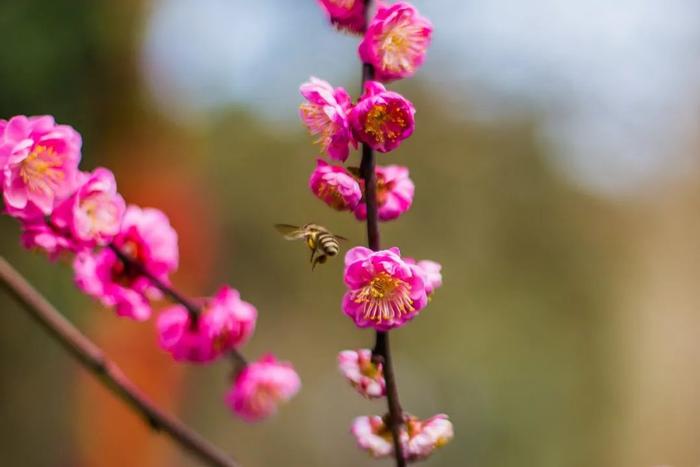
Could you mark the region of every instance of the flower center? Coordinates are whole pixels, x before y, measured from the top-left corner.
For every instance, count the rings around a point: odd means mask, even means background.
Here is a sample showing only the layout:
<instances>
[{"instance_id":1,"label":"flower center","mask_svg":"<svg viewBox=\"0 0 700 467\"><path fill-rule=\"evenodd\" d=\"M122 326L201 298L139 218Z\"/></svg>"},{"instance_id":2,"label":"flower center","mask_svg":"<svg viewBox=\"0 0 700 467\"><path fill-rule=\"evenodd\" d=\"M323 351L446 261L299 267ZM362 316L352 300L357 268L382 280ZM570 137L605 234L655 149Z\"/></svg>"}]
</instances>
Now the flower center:
<instances>
[{"instance_id":1,"label":"flower center","mask_svg":"<svg viewBox=\"0 0 700 467\"><path fill-rule=\"evenodd\" d=\"M414 310L413 301L410 296L410 289L407 283L391 276L385 272L381 272L371 280L369 284L357 291L354 300L357 303L364 303L363 313L365 318L373 321L380 322L387 320L392 320L399 316L405 315Z\"/></svg>"},{"instance_id":2,"label":"flower center","mask_svg":"<svg viewBox=\"0 0 700 467\"><path fill-rule=\"evenodd\" d=\"M377 175L377 200L379 205L382 206L386 203L389 194L393 188L395 182L391 181L387 181L383 176Z\"/></svg>"},{"instance_id":3,"label":"flower center","mask_svg":"<svg viewBox=\"0 0 700 467\"><path fill-rule=\"evenodd\" d=\"M80 209L83 211L90 222L90 234L94 234L106 231L115 227L117 219L117 207L111 201L110 197L104 193L98 195L94 195L83 200L80 204Z\"/></svg>"},{"instance_id":4,"label":"flower center","mask_svg":"<svg viewBox=\"0 0 700 467\"><path fill-rule=\"evenodd\" d=\"M31 152L21 163L19 169L19 174L23 181L31 191L39 193L48 194L52 193L64 178L64 174L60 169L62 162L61 157L57 155L53 148L40 145L36 145Z\"/></svg>"},{"instance_id":5,"label":"flower center","mask_svg":"<svg viewBox=\"0 0 700 467\"><path fill-rule=\"evenodd\" d=\"M319 196L325 200L333 208L339 210L345 209L347 207L347 203L338 189L337 186L327 183L322 182L319 188Z\"/></svg>"},{"instance_id":6,"label":"flower center","mask_svg":"<svg viewBox=\"0 0 700 467\"><path fill-rule=\"evenodd\" d=\"M406 126L406 122L400 109L386 104L374 105L367 114L365 122L365 132L370 135L380 144L384 143L386 139L391 141L395 141Z\"/></svg>"},{"instance_id":7,"label":"flower center","mask_svg":"<svg viewBox=\"0 0 700 467\"><path fill-rule=\"evenodd\" d=\"M386 32L380 39L381 46L380 49L383 52L382 61L383 68L395 72L413 71L415 67L414 62L424 52L426 39L423 34L423 28L413 23L410 17L406 16L398 20L397 24Z\"/></svg>"}]
</instances>

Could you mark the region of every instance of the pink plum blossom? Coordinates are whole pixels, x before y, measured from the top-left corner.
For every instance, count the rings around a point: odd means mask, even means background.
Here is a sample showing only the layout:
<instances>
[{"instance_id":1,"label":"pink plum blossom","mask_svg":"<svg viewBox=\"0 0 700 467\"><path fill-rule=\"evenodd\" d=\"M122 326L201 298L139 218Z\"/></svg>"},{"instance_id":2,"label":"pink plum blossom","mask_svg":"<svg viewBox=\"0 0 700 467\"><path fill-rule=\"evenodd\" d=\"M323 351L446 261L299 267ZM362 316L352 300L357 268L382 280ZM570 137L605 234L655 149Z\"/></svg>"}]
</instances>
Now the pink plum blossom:
<instances>
[{"instance_id":1,"label":"pink plum blossom","mask_svg":"<svg viewBox=\"0 0 700 467\"><path fill-rule=\"evenodd\" d=\"M425 260L417 261L413 258L405 257L404 261L408 263L423 279L428 296L431 296L434 291L442 286L441 264L430 260Z\"/></svg>"},{"instance_id":2,"label":"pink plum blossom","mask_svg":"<svg viewBox=\"0 0 700 467\"><path fill-rule=\"evenodd\" d=\"M158 316L157 325L160 346L171 354L175 360L205 363L212 361L227 351L242 346L250 337L254 331L257 313L254 306L240 299L239 291L225 285L203 306L195 324L184 306L176 305L165 310Z\"/></svg>"},{"instance_id":3,"label":"pink plum blossom","mask_svg":"<svg viewBox=\"0 0 700 467\"><path fill-rule=\"evenodd\" d=\"M357 140L367 144L375 150L385 153L397 148L401 142L411 136L415 128L415 109L412 103L396 92L389 91L380 83L376 81L368 81L365 85L364 92L359 101L350 111L349 120L353 135Z\"/></svg>"},{"instance_id":4,"label":"pink plum blossom","mask_svg":"<svg viewBox=\"0 0 700 467\"><path fill-rule=\"evenodd\" d=\"M309 187L314 194L332 208L340 211L347 210L352 210L359 202L362 196L359 182L349 173L343 167L333 166L320 159L318 159L316 167L312 173L309 180Z\"/></svg>"},{"instance_id":5,"label":"pink plum blossom","mask_svg":"<svg viewBox=\"0 0 700 467\"><path fill-rule=\"evenodd\" d=\"M359 48L360 57L366 63L373 65L376 79L385 82L412 76L425 60L426 53L431 41L433 27L429 20L421 16L414 6L406 2L398 2L388 6L380 6L375 16L369 25Z\"/></svg>"},{"instance_id":6,"label":"pink plum blossom","mask_svg":"<svg viewBox=\"0 0 700 467\"><path fill-rule=\"evenodd\" d=\"M24 247L28 249L35 249L43 251L48 255L51 260L56 259L61 253L75 251L75 243L71 237L70 233L65 227L60 227L52 222L47 222L46 216L33 204L29 204L22 210L17 212L16 217L21 221L21 242ZM12 214L11 208L8 208L8 212Z\"/></svg>"},{"instance_id":7,"label":"pink plum blossom","mask_svg":"<svg viewBox=\"0 0 700 467\"><path fill-rule=\"evenodd\" d=\"M301 385L300 379L290 363L277 361L274 356L268 354L256 362L250 363L239 373L235 380L233 387L227 395L226 400L232 411L248 422L255 422L276 413L278 405L291 399L298 391Z\"/></svg>"},{"instance_id":8,"label":"pink plum blossom","mask_svg":"<svg viewBox=\"0 0 700 467\"><path fill-rule=\"evenodd\" d=\"M362 328L371 327L377 330L384 331L401 326L415 317L427 305L427 296L422 277L402 259L398 248L374 252L366 247L356 247L346 252L344 280L348 289L343 298L342 306L343 312L355 322L356 326Z\"/></svg>"},{"instance_id":9,"label":"pink plum blossom","mask_svg":"<svg viewBox=\"0 0 700 467\"><path fill-rule=\"evenodd\" d=\"M315 141L320 144L322 150L332 159L345 162L349 155L349 146L357 147L350 130L347 115L352 105L350 96L342 87L334 88L327 82L311 76L310 81L301 85L300 92L307 101L300 105L300 117L311 134L319 138Z\"/></svg>"},{"instance_id":10,"label":"pink plum blossom","mask_svg":"<svg viewBox=\"0 0 700 467\"><path fill-rule=\"evenodd\" d=\"M394 220L411 208L413 201L415 190L415 186L413 182L409 177L409 172L408 168L398 165L376 166L377 192L378 218L382 221ZM364 199L354 208L354 214L358 220L365 220L367 216L367 207ZM360 181L361 185L364 192L364 181Z\"/></svg>"},{"instance_id":11,"label":"pink plum blossom","mask_svg":"<svg viewBox=\"0 0 700 467\"><path fill-rule=\"evenodd\" d=\"M321 7L326 13L330 22L340 30L348 31L348 32L360 34L364 32L366 28L365 7L365 0L318 0Z\"/></svg>"},{"instance_id":12,"label":"pink plum blossom","mask_svg":"<svg viewBox=\"0 0 700 467\"><path fill-rule=\"evenodd\" d=\"M51 116L28 117L24 116L15 116L8 121L0 120L0 165L2 172L0 179L5 205L11 215L17 216L32 205L36 206L44 215L50 215L56 202L70 195L75 188L78 172L78 164L80 159L81 137L73 128L65 125L57 125Z\"/></svg>"},{"instance_id":13,"label":"pink plum blossom","mask_svg":"<svg viewBox=\"0 0 700 467\"><path fill-rule=\"evenodd\" d=\"M381 363L376 363L372 361L372 351L368 349L361 349L357 350L346 350L339 353L338 358L338 365L341 372L354 388L362 395L367 398L378 398L383 397L386 393L386 385L383 373L383 368Z\"/></svg>"},{"instance_id":14,"label":"pink plum blossom","mask_svg":"<svg viewBox=\"0 0 700 467\"><path fill-rule=\"evenodd\" d=\"M55 210L51 218L53 224L66 229L70 231L73 241L78 245L78 249L92 247L96 245L102 246L108 244L120 231L121 224L125 211L125 201L117 192L116 182L113 174L110 170L103 168L97 168L90 174L82 174L83 181L75 194L59 205Z\"/></svg>"},{"instance_id":15,"label":"pink plum blossom","mask_svg":"<svg viewBox=\"0 0 700 467\"><path fill-rule=\"evenodd\" d=\"M421 420L409 414L404 414L404 422L400 429L400 440L405 460L412 462L426 459L437 449L448 443L453 437L453 427L447 416L443 414L436 415L426 420ZM377 415L357 417L352 423L351 432L354 436L359 447L367 451L375 458L383 458L395 455L391 432L385 420Z\"/></svg>"},{"instance_id":16,"label":"pink plum blossom","mask_svg":"<svg viewBox=\"0 0 700 467\"><path fill-rule=\"evenodd\" d=\"M139 269L128 263L123 262L111 248L105 248L96 253L82 252L77 255L73 263L76 285L86 293L98 299L107 307L114 307L118 315L140 320L149 319L151 312L148 298L158 298L159 294L149 279L141 274ZM160 210L149 208L141 208L131 205L126 210L122 223L120 232L111 243L133 261L138 263L153 276L165 283L169 283L169 274L177 269L178 259L177 234L170 225L167 217Z\"/></svg>"}]
</instances>

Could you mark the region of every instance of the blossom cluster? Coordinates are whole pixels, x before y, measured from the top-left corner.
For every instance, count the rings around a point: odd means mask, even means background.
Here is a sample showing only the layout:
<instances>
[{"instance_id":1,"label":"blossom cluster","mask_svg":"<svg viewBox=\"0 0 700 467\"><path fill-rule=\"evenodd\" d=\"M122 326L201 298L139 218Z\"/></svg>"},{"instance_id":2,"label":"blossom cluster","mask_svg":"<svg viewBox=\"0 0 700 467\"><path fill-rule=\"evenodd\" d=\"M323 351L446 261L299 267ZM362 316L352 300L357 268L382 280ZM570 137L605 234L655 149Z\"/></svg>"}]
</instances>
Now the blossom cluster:
<instances>
[{"instance_id":1,"label":"blossom cluster","mask_svg":"<svg viewBox=\"0 0 700 467\"><path fill-rule=\"evenodd\" d=\"M414 132L416 108L401 94L386 88L385 83L413 76L424 62L432 34L432 24L412 5L404 0L389 5L383 1L349 0L318 0L319 4L331 23L339 30L362 36L357 52L364 66L366 80L358 100L354 103L346 90L314 77L299 89L304 100L300 108L300 118L329 160L318 159L309 179L309 188L316 197L335 210L352 212L357 221L368 218L368 193L364 184L376 180L375 201L378 221L396 220L412 207L415 189L407 167L396 165L376 165L374 174L361 173L359 168L346 165L352 150L360 147L386 154L398 149ZM353 247L345 255L344 281L347 289L342 301L341 310L360 328L372 328L382 333L403 326L420 314L434 293L442 284L441 265L433 261L403 257L398 247L377 251L362 247ZM399 440L405 459L409 461L422 460L453 437L452 425L446 415L440 414L423 421L405 413L399 428ZM338 356L338 368L354 389L366 398L388 397L382 358L369 349L343 350ZM370 416L356 418L351 430L360 446L378 458L394 455L391 431L384 417ZM369 10L374 2L377 9Z\"/></svg>"},{"instance_id":2,"label":"blossom cluster","mask_svg":"<svg viewBox=\"0 0 700 467\"><path fill-rule=\"evenodd\" d=\"M25 247L45 252L52 259L73 255L72 263L77 287L123 317L141 321L149 319L153 312L151 303L170 289L170 275L177 270L179 259L178 238L166 215L160 210L128 205L118 192L114 174L106 168L97 168L90 172L80 171L81 137L71 126L57 124L52 116L16 116L6 120L0 119L0 185L5 213L21 222L21 241ZM168 308L159 315L157 324L160 346L176 360L201 363L210 362L229 352L237 352L253 333L257 316L255 307L241 299L238 290L223 285L214 297L202 300L189 309L180 304ZM227 400L233 411L249 422L274 413L277 404L292 397L300 387L299 377L290 365L265 355L260 361L249 364L238 372Z\"/></svg>"}]
</instances>

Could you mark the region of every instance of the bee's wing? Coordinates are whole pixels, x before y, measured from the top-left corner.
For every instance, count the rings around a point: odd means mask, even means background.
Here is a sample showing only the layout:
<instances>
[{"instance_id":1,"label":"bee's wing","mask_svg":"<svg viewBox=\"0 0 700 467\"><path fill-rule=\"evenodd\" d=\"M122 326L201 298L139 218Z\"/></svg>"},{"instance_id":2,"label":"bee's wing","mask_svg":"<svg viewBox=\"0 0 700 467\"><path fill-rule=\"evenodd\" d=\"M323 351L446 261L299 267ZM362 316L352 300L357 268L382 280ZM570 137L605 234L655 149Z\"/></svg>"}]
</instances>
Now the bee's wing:
<instances>
[{"instance_id":1,"label":"bee's wing","mask_svg":"<svg viewBox=\"0 0 700 467\"><path fill-rule=\"evenodd\" d=\"M345 237L339 235L333 234L333 235L337 240L344 241L349 241L349 239Z\"/></svg>"},{"instance_id":2,"label":"bee's wing","mask_svg":"<svg viewBox=\"0 0 700 467\"><path fill-rule=\"evenodd\" d=\"M278 232L279 232L288 240L295 240L300 239L304 237L305 233L304 229L298 226L291 225L287 224L275 224L274 226Z\"/></svg>"}]
</instances>

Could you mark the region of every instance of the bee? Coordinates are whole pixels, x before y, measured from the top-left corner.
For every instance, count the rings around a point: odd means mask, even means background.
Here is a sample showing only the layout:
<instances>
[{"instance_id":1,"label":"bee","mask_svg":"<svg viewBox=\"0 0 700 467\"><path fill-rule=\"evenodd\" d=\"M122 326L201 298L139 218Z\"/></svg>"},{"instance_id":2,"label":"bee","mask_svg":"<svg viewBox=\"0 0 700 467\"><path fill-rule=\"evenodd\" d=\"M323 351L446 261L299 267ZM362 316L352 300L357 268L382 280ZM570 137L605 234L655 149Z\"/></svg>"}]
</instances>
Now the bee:
<instances>
[{"instance_id":1,"label":"bee","mask_svg":"<svg viewBox=\"0 0 700 467\"><path fill-rule=\"evenodd\" d=\"M317 264L324 264L328 257L336 256L340 250L340 246L339 241L345 241L349 239L334 234L324 227L317 224L310 223L302 226L297 226L285 224L276 224L275 227L287 240L295 240L304 239L308 247L311 251L311 256L310 260L313 270Z\"/></svg>"}]
</instances>

